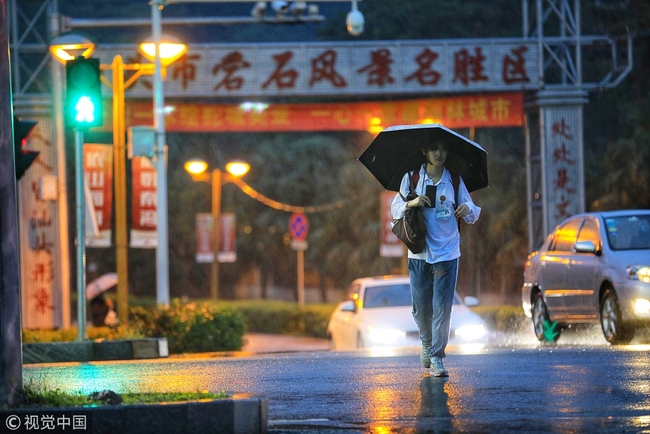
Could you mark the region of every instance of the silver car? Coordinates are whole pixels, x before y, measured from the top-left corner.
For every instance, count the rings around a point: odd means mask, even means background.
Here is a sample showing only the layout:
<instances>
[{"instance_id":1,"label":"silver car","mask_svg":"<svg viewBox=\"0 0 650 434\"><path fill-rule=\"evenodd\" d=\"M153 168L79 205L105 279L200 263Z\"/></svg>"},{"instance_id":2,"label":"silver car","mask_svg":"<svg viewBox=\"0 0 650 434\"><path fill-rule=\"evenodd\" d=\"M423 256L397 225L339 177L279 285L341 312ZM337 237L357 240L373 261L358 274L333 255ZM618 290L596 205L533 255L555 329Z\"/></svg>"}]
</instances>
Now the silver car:
<instances>
[{"instance_id":1,"label":"silver car","mask_svg":"<svg viewBox=\"0 0 650 434\"><path fill-rule=\"evenodd\" d=\"M605 339L612 344L623 344L631 341L638 327L650 324L650 210L627 210L587 213L573 216L560 224L547 238L539 250L529 255L525 267L522 291L522 305L527 316L532 318L535 333L541 342L558 340L563 327L570 324L587 323L600 323Z\"/></svg>"}]
</instances>

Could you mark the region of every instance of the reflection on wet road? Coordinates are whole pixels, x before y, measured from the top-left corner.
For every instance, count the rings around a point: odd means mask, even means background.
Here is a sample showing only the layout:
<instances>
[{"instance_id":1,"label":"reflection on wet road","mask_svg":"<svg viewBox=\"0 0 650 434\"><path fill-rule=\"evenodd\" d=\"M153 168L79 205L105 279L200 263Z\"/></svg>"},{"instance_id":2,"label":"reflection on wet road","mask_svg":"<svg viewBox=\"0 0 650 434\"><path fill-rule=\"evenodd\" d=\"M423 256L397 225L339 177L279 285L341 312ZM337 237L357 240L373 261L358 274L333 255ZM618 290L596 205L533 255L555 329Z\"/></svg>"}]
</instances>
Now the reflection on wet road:
<instances>
[{"instance_id":1,"label":"reflection on wet road","mask_svg":"<svg viewBox=\"0 0 650 434\"><path fill-rule=\"evenodd\" d=\"M568 343L564 345L542 347L535 344L490 346L467 353L458 349L451 350L445 362L450 372L450 379L432 378L420 365L418 348L376 351L338 352L311 352L251 355L244 357L174 358L136 363L124 362L25 366L25 379L64 390L87 393L108 388L118 392L198 390L248 392L266 395L269 403L269 423L272 434L346 429L345 433L356 432L388 433L393 432L535 432L544 433L650 431L650 345L614 347L603 345L588 346Z\"/></svg>"}]
</instances>

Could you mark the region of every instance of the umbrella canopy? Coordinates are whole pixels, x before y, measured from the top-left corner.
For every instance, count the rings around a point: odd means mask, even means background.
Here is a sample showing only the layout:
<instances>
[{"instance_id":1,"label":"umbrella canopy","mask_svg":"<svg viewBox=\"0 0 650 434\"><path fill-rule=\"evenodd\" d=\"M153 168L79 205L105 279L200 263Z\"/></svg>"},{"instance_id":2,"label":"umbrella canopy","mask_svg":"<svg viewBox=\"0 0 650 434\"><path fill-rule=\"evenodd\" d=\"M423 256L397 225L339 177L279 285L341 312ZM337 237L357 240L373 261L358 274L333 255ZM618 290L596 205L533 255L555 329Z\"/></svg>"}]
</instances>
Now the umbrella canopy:
<instances>
[{"instance_id":1,"label":"umbrella canopy","mask_svg":"<svg viewBox=\"0 0 650 434\"><path fill-rule=\"evenodd\" d=\"M403 125L390 127L380 132L358 159L379 181L386 190L398 191L402 179L405 173L419 169L426 160L422 150L430 144L442 142L447 145L448 155L445 166L450 172L458 174L462 177L469 192L488 187L487 153L480 145L449 129L439 124L419 124L417 125Z\"/></svg>"},{"instance_id":2,"label":"umbrella canopy","mask_svg":"<svg viewBox=\"0 0 650 434\"><path fill-rule=\"evenodd\" d=\"M112 272L103 275L95 279L89 283L86 287L86 297L88 301L98 296L118 283L118 277L117 273Z\"/></svg>"}]
</instances>

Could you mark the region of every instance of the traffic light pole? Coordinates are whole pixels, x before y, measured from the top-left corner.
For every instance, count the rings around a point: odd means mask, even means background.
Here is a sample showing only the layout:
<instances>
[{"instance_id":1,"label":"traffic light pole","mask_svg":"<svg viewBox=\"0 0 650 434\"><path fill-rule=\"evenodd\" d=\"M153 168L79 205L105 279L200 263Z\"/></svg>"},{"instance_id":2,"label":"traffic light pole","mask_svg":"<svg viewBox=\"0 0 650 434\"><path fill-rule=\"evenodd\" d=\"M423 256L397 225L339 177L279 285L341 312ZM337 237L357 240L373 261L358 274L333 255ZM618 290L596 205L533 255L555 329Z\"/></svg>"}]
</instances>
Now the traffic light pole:
<instances>
[{"instance_id":1,"label":"traffic light pole","mask_svg":"<svg viewBox=\"0 0 650 434\"><path fill-rule=\"evenodd\" d=\"M83 149L84 137L83 130L75 128L74 132L75 138L75 180L76 212L76 248L77 270L77 316L78 328L77 341L83 341L87 339L86 332L86 296L85 292L86 284L86 278L85 273L86 265L85 242L85 229L84 196Z\"/></svg>"}]
</instances>

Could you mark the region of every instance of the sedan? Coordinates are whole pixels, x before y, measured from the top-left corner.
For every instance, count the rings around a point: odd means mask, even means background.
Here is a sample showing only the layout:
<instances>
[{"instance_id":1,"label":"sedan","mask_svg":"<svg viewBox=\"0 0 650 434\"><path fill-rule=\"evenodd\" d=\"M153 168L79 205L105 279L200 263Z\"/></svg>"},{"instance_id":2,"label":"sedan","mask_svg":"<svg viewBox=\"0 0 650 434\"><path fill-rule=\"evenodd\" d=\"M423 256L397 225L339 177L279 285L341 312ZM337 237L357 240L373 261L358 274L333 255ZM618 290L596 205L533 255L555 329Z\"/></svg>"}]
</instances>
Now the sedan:
<instances>
[{"instance_id":1,"label":"sedan","mask_svg":"<svg viewBox=\"0 0 650 434\"><path fill-rule=\"evenodd\" d=\"M627 210L578 214L565 220L549 235L538 251L529 255L525 267L522 291L522 304L526 315L532 319L535 334L540 341L557 341L563 328L571 324L588 323L600 323L604 337L610 344L622 344L631 342L638 327L650 325L650 210Z\"/></svg>"},{"instance_id":2,"label":"sedan","mask_svg":"<svg viewBox=\"0 0 650 434\"><path fill-rule=\"evenodd\" d=\"M342 350L376 347L396 347L421 346L418 330L412 316L412 305L409 278L405 276L380 276L356 279L351 285L349 291L350 300L340 303L330 318L327 331L331 349ZM449 344L485 343L487 338L487 330L485 321L470 309L456 293L455 295L452 316ZM475 297L466 297L466 303L473 305L479 304Z\"/></svg>"}]
</instances>

